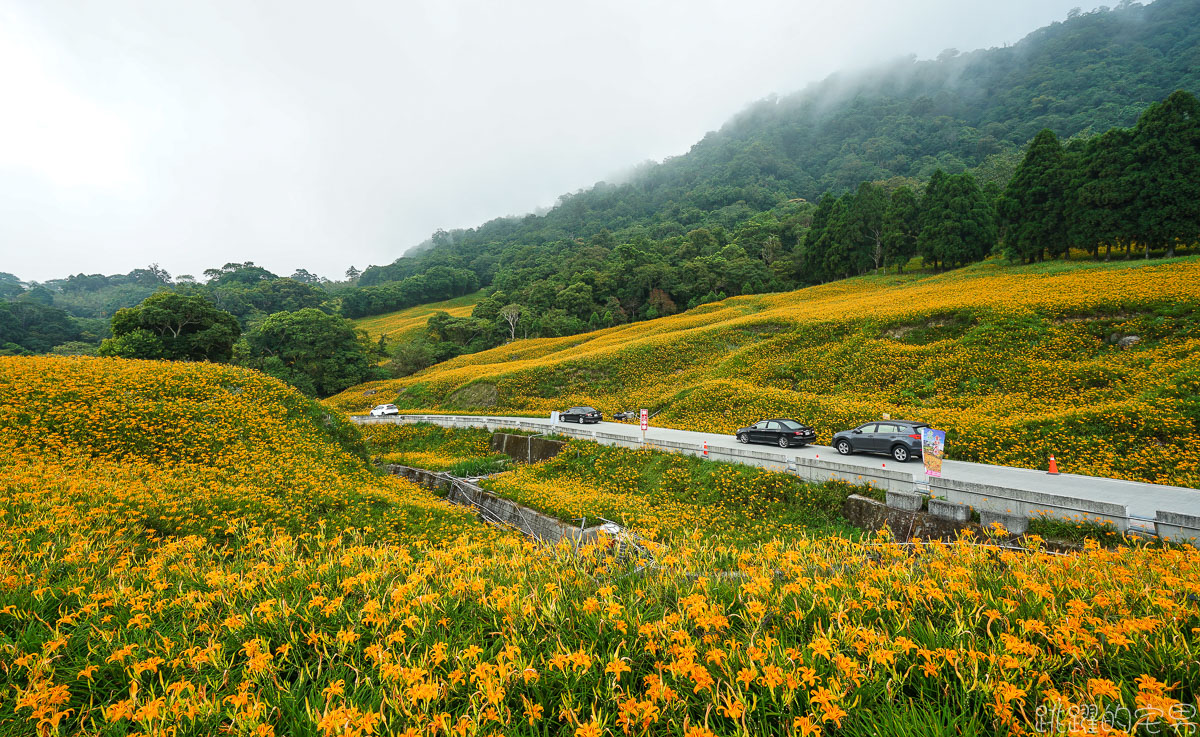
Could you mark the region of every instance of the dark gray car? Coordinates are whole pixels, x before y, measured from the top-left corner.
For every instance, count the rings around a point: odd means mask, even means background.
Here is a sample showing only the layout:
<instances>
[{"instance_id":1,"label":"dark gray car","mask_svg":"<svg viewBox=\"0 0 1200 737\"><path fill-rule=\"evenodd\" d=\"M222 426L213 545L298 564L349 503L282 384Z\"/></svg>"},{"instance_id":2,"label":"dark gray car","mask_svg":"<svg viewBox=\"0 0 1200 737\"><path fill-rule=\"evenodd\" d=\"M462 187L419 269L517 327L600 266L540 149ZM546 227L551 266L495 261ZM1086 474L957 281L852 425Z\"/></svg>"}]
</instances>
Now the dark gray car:
<instances>
[{"instance_id":1,"label":"dark gray car","mask_svg":"<svg viewBox=\"0 0 1200 737\"><path fill-rule=\"evenodd\" d=\"M906 462L912 458L921 456L921 428L928 427L927 423L897 420L880 420L866 423L853 429L836 433L833 437L832 445L842 456L858 452L876 453L889 455L899 462Z\"/></svg>"}]
</instances>

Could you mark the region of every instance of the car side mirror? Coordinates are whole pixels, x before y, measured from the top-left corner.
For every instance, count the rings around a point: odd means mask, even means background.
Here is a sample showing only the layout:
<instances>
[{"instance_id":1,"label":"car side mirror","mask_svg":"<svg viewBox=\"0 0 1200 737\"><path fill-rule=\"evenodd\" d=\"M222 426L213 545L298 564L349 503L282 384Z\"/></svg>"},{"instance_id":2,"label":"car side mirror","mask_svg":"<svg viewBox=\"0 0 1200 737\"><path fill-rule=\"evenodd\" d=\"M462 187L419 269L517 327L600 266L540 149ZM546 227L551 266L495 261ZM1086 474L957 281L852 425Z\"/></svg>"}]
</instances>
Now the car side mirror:
<instances>
[{"instance_id":1,"label":"car side mirror","mask_svg":"<svg viewBox=\"0 0 1200 737\"><path fill-rule=\"evenodd\" d=\"M851 432L853 432L853 434L861 434L863 430L859 429L855 429Z\"/></svg>"}]
</instances>

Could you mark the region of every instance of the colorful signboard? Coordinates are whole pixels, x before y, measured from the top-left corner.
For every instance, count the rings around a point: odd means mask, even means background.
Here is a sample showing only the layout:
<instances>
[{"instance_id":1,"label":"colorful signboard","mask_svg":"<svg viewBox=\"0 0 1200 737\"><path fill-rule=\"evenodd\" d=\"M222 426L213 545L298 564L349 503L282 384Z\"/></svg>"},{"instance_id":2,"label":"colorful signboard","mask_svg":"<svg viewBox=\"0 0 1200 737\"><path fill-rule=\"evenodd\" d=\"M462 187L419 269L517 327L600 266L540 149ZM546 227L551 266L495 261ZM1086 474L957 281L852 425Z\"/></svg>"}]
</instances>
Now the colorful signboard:
<instances>
[{"instance_id":1,"label":"colorful signboard","mask_svg":"<svg viewBox=\"0 0 1200 737\"><path fill-rule=\"evenodd\" d=\"M944 454L945 430L938 430L928 427L922 427L921 432L922 453L926 475L932 477L941 477Z\"/></svg>"}]
</instances>

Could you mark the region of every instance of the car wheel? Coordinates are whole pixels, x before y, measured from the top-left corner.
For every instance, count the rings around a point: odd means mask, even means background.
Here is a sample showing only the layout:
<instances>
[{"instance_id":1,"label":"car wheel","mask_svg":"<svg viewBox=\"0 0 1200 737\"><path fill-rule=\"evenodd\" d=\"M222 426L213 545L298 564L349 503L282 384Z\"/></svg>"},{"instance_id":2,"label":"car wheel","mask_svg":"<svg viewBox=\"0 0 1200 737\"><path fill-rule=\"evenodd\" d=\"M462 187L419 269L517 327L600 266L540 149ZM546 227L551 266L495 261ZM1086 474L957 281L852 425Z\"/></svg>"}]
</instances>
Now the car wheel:
<instances>
[{"instance_id":1,"label":"car wheel","mask_svg":"<svg viewBox=\"0 0 1200 737\"><path fill-rule=\"evenodd\" d=\"M780 437L778 441L779 447L784 448L788 448L790 445L789 439L786 437Z\"/></svg>"},{"instance_id":2,"label":"car wheel","mask_svg":"<svg viewBox=\"0 0 1200 737\"><path fill-rule=\"evenodd\" d=\"M897 445L892 448L891 456L898 462L903 463L908 462L910 455L908 448L902 445Z\"/></svg>"},{"instance_id":3,"label":"car wheel","mask_svg":"<svg viewBox=\"0 0 1200 737\"><path fill-rule=\"evenodd\" d=\"M854 451L849 441L842 439L837 442L836 448L840 455L849 455Z\"/></svg>"},{"instance_id":4,"label":"car wheel","mask_svg":"<svg viewBox=\"0 0 1200 737\"><path fill-rule=\"evenodd\" d=\"M736 436L738 441L744 444L748 444L749 440L748 435L743 433Z\"/></svg>"}]
</instances>

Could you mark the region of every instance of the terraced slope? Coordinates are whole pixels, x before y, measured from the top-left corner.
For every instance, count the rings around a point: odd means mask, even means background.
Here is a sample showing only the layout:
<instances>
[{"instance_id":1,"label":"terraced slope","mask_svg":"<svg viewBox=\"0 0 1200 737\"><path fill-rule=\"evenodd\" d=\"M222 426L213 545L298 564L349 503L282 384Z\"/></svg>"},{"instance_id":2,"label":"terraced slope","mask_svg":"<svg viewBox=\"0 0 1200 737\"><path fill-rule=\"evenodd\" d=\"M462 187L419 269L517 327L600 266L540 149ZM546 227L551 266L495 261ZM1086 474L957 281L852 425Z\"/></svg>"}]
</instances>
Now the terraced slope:
<instances>
[{"instance_id":1,"label":"terraced slope","mask_svg":"<svg viewBox=\"0 0 1200 737\"><path fill-rule=\"evenodd\" d=\"M764 416L787 415L814 422L824 443L839 429L885 414L930 422L949 431L948 452L952 458L1040 468L1050 452L1067 471L1200 487L1200 316L1200 257L1150 263L1058 263L1013 268L990 262L936 276L869 276L787 293L734 298L663 319L564 338L521 341L447 362L410 377L357 386L326 401L332 407L354 413L386 400L411 410L541 414L566 405L591 404L607 412L639 406L664 408L658 422L667 426L730 431Z\"/></svg>"},{"instance_id":2,"label":"terraced slope","mask_svg":"<svg viewBox=\"0 0 1200 737\"><path fill-rule=\"evenodd\" d=\"M439 311L445 311L453 317L464 317L470 315L475 305L484 295L481 291L472 294L440 302L421 305L390 313L362 318L353 321L355 327L366 331L371 338L376 340L381 336L386 336L389 342L395 343L410 339L424 328L430 316Z\"/></svg>"}]
</instances>

